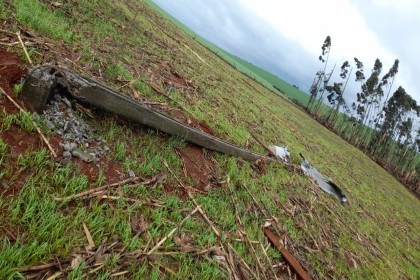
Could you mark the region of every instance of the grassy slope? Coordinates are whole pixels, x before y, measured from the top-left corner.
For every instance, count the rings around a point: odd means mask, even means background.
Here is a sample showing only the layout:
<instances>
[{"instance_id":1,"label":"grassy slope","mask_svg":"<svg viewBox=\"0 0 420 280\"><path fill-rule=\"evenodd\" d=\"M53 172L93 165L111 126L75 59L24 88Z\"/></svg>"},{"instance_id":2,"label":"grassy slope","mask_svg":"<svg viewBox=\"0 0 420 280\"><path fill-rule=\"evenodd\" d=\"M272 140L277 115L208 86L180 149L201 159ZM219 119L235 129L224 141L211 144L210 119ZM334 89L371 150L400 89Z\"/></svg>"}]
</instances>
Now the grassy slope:
<instances>
[{"instance_id":1,"label":"grassy slope","mask_svg":"<svg viewBox=\"0 0 420 280\"><path fill-rule=\"evenodd\" d=\"M182 23L162 9L151 0L147 1L152 7L180 28L187 34L193 38L198 42L219 56L239 71L257 81L274 92L278 93L279 91L294 100L295 100L303 105L307 104L309 100L309 96L300 90L294 87L290 84L265 70L246 61L220 48L194 32Z\"/></svg>"},{"instance_id":2,"label":"grassy slope","mask_svg":"<svg viewBox=\"0 0 420 280\"><path fill-rule=\"evenodd\" d=\"M186 109L188 114L204 120L225 138L259 152L264 152L248 133L253 129L266 144L289 145L293 163L299 163L298 152L302 151L320 171L331 177L347 194L350 203L343 205L313 186L303 175L290 172L278 165L269 165L263 175L254 170L250 164L224 155L215 155L222 184L205 195L196 195L197 200L222 233L222 244L230 243L249 266L256 270L256 261L249 247L234 240L235 232L241 228L235 219L234 197L249 238L265 243L261 228L265 221L246 190L245 185L270 215L276 217L278 228L288 232L290 249L316 278L391 279L406 277L419 278L419 201L390 175L357 150L307 116L305 112L240 73L159 15L143 2L131 1L110 4L106 1L70 1L60 9L56 10L35 0L13 1L0 0L1 5L10 8L0 14L3 19L10 19L13 11L18 21L11 20L7 28L15 32L18 24L48 40L54 40L58 47L63 41L79 60L76 68L93 75L103 74L103 81L114 87L122 86L116 81L119 76L135 82L136 89L147 99ZM96 244L116 237L131 251L147 247L150 236L136 236L130 225L131 220L144 216L154 243L166 235L193 207L190 200L180 199L177 191L166 191L162 184L154 187L122 188L123 195L144 201L151 198L162 200L164 208L149 207L122 201L111 202L97 201L56 202L50 197L70 195L106 182L106 172L93 183L69 168L56 168L44 150L27 152L17 164L6 160L11 157L7 148L1 149L2 167L9 167L7 178L17 178L13 166L30 174L18 196L0 199L0 219L4 225L19 229L18 241L10 243L5 236L0 244L0 275L19 277L18 267L50 262L56 258L69 258L72 253L83 251L86 244L82 223L86 224L91 231ZM179 139L158 136L152 131L137 132L135 128L118 125L111 116L93 122L99 126L99 131L114 147L113 160L141 175L147 176L167 171L161 162L165 159L178 176L182 177L181 161L174 151L186 145ZM177 278L227 278L226 269L212 259L188 254L176 254L143 261L123 268L129 271L129 278L150 277L154 279L172 276L160 266L169 266ZM182 227L181 232L191 235L193 244L204 249L221 243L200 217L195 216ZM159 68L161 61L169 62L171 69L194 84L198 89L193 92L164 83L171 71ZM29 49L34 60L60 59L61 48L57 47L47 54L39 49ZM95 278L107 278L119 264L112 256L107 256L104 268L97 271ZM68 279L78 279L87 271L80 265L70 272ZM148 85L159 86L170 96L170 100L152 91ZM178 249L170 238L159 251L173 251ZM276 250L269 249L268 254L273 263L281 258ZM166 184L177 186L177 181L170 175ZM262 249L256 245L257 254L264 260ZM348 260L358 262L352 269ZM29 15L38 17L39 21L32 21ZM234 195L226 195L226 191L232 191ZM183 46L187 44L195 53Z\"/></svg>"}]
</instances>

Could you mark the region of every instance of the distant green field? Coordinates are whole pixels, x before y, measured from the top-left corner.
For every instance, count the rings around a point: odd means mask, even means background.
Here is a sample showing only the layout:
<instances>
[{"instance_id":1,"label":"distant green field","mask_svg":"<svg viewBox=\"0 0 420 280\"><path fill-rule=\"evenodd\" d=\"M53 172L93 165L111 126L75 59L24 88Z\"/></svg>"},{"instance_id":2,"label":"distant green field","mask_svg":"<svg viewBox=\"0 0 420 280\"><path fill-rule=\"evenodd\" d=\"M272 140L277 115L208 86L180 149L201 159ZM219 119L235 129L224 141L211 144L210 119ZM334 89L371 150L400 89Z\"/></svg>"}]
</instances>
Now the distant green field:
<instances>
[{"instance_id":1,"label":"distant green field","mask_svg":"<svg viewBox=\"0 0 420 280\"><path fill-rule=\"evenodd\" d=\"M161 8L151 0L147 0L147 2L161 14L170 20L186 33L196 40L198 42L223 59L239 71L255 80L274 92L281 95L283 94L290 99L296 101L305 106L309 100L309 96L305 93L292 85L269 72L232 54L224 50L197 34L184 24L168 13Z\"/></svg>"}]
</instances>

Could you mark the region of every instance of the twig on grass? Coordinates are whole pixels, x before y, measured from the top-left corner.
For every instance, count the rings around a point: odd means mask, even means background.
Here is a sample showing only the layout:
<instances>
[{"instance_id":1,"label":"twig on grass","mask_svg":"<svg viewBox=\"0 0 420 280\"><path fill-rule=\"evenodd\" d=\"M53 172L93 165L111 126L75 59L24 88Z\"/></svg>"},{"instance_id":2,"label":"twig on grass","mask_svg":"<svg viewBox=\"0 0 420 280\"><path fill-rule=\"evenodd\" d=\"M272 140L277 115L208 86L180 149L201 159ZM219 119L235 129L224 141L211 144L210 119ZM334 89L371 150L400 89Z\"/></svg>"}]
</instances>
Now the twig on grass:
<instances>
[{"instance_id":1,"label":"twig on grass","mask_svg":"<svg viewBox=\"0 0 420 280\"><path fill-rule=\"evenodd\" d=\"M43 141L47 146L54 158L57 158L57 154L56 153L49 142L40 129L37 124L33 121L32 117L31 116L31 121L35 128L38 133ZM0 92L8 98L14 105L16 107L22 112L29 115L29 113L24 110L17 102L16 103L12 97L10 97L0 86Z\"/></svg>"},{"instance_id":2,"label":"twig on grass","mask_svg":"<svg viewBox=\"0 0 420 280\"><path fill-rule=\"evenodd\" d=\"M265 257L266 257L268 263L271 271L272 272L275 279L277 280L278 278L273 268L273 264L272 264L271 260L267 254L267 253L263 245L260 242L260 245Z\"/></svg>"},{"instance_id":3,"label":"twig on grass","mask_svg":"<svg viewBox=\"0 0 420 280\"><path fill-rule=\"evenodd\" d=\"M278 159L278 156L267 147L269 146L267 146L258 138L257 138L253 132L249 131L249 132L254 139L270 154L276 159Z\"/></svg>"},{"instance_id":4,"label":"twig on grass","mask_svg":"<svg viewBox=\"0 0 420 280\"><path fill-rule=\"evenodd\" d=\"M311 278L307 272L306 272L293 255L280 244L278 236L271 232L268 228L264 228L263 230L265 235L273 246L275 246L280 252L284 258L288 263L290 267L292 267L295 272L299 277L300 279L305 280L310 280Z\"/></svg>"},{"instance_id":5,"label":"twig on grass","mask_svg":"<svg viewBox=\"0 0 420 280\"><path fill-rule=\"evenodd\" d=\"M115 277L123 275L129 273L129 271L120 271L122 272L118 272L110 275L110 277Z\"/></svg>"},{"instance_id":6,"label":"twig on grass","mask_svg":"<svg viewBox=\"0 0 420 280\"><path fill-rule=\"evenodd\" d=\"M72 195L65 197L54 197L55 202L56 201L61 201L72 200L77 198L81 198L86 196L90 196L94 194L94 193L101 192L108 189L113 188L129 183L140 182L144 185L150 184L155 182L159 180L162 176L165 176L162 174L158 174L148 179L144 179L144 178L139 176L139 177L130 178L114 183L106 185L92 189L73 195Z\"/></svg>"},{"instance_id":7,"label":"twig on grass","mask_svg":"<svg viewBox=\"0 0 420 280\"><path fill-rule=\"evenodd\" d=\"M248 245L248 246L256 259L257 263L257 266L260 270L264 278L266 278L264 272L264 267L263 267L259 258L246 232L244 224L241 219L239 215L239 212L237 206L237 201L233 193L227 193L227 190L226 192L227 194L231 196L231 198L235 211L235 217L241 229L242 227L243 233L239 232L244 240L245 239ZM258 269L257 272L258 274Z\"/></svg>"},{"instance_id":8,"label":"twig on grass","mask_svg":"<svg viewBox=\"0 0 420 280\"><path fill-rule=\"evenodd\" d=\"M24 43L23 43L22 39L20 35L20 32L16 32L16 34L22 47L27 58L30 65L33 66L33 63L28 53Z\"/></svg>"},{"instance_id":9,"label":"twig on grass","mask_svg":"<svg viewBox=\"0 0 420 280\"><path fill-rule=\"evenodd\" d=\"M88 243L87 249L90 250L95 247L95 244L89 230L86 225L85 223L81 224L83 225L83 230L84 228L85 233Z\"/></svg>"},{"instance_id":10,"label":"twig on grass","mask_svg":"<svg viewBox=\"0 0 420 280\"><path fill-rule=\"evenodd\" d=\"M60 271L58 272L57 272L45 280L53 280L58 278L64 273Z\"/></svg>"},{"instance_id":11,"label":"twig on grass","mask_svg":"<svg viewBox=\"0 0 420 280\"><path fill-rule=\"evenodd\" d=\"M243 266L247 268L247 269L254 278L255 279L259 279L255 273L251 269L242 258L238 257L239 261ZM228 243L229 248L238 256L240 255L238 253L230 243Z\"/></svg>"},{"instance_id":12,"label":"twig on grass","mask_svg":"<svg viewBox=\"0 0 420 280\"><path fill-rule=\"evenodd\" d=\"M24 267L18 268L19 273L20 272L37 271L43 270L55 267L59 265L61 263L48 263L50 264L38 265L28 267ZM67 263L71 261L72 260L64 260L60 262L62 263L61 264Z\"/></svg>"},{"instance_id":13,"label":"twig on grass","mask_svg":"<svg viewBox=\"0 0 420 280\"><path fill-rule=\"evenodd\" d=\"M86 274L89 274L87 275L92 274L102 269L105 265L104 264L100 264L99 266L91 270Z\"/></svg>"},{"instance_id":14,"label":"twig on grass","mask_svg":"<svg viewBox=\"0 0 420 280\"><path fill-rule=\"evenodd\" d=\"M147 254L148 255L152 254L157 248L161 245L177 231L190 217L198 211L199 211L199 207L198 206L188 215L172 230L151 249Z\"/></svg>"},{"instance_id":15,"label":"twig on grass","mask_svg":"<svg viewBox=\"0 0 420 280\"><path fill-rule=\"evenodd\" d=\"M165 159L163 162L165 166L171 174L184 189L189 197L193 202L196 207L198 207L199 210L198 211L209 225L215 234L219 237L221 236L219 231L218 231L205 213L201 208L195 199L191 192L188 191L188 189L179 179L173 172L169 167Z\"/></svg>"},{"instance_id":16,"label":"twig on grass","mask_svg":"<svg viewBox=\"0 0 420 280\"><path fill-rule=\"evenodd\" d=\"M221 238L221 236L220 232L214 225L203 210L202 210L200 206L195 199L192 193L191 194L188 190L175 174L173 172L169 167L165 159L163 162L165 166L178 182L183 189L184 187L184 189L193 203L197 208L199 212L204 219L208 224L217 237ZM238 279L238 277L236 272L234 266L233 260L230 260L227 256L226 258L227 262L232 274L234 279ZM221 247L224 253L228 256L228 250L226 250L224 245L219 239L221 246Z\"/></svg>"}]
</instances>

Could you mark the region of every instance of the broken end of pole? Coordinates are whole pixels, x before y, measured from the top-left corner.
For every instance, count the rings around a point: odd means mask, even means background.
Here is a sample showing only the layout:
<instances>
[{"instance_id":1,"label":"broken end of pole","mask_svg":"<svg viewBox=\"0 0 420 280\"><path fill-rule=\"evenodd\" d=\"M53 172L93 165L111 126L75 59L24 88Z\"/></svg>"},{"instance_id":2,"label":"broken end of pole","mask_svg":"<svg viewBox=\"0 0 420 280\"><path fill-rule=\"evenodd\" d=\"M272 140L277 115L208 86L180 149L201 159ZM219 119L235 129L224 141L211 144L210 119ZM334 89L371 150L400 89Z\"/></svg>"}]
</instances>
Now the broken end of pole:
<instances>
[{"instance_id":1,"label":"broken end of pole","mask_svg":"<svg viewBox=\"0 0 420 280\"><path fill-rule=\"evenodd\" d=\"M53 68L49 67L36 67L29 70L24 81L22 89L22 95L24 99L28 105L30 109L38 113L42 113L48 101L51 97L54 89L56 85L56 80L52 76Z\"/></svg>"}]
</instances>

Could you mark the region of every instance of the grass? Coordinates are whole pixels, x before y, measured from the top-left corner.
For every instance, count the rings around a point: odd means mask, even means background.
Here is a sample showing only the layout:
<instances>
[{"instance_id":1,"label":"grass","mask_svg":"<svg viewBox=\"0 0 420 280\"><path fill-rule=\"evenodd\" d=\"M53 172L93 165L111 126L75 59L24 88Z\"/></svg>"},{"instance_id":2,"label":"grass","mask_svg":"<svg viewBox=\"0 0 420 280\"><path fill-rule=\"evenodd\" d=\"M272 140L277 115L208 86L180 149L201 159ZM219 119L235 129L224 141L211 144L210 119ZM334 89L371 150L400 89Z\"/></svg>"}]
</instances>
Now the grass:
<instances>
[{"instance_id":1,"label":"grass","mask_svg":"<svg viewBox=\"0 0 420 280\"><path fill-rule=\"evenodd\" d=\"M23 24L27 25L53 39L57 39L62 40L65 42L71 42L73 36L68 19L59 10L53 11L42 4L38 1L34 0L17 0L12 2L15 9L17 20Z\"/></svg>"},{"instance_id":2,"label":"grass","mask_svg":"<svg viewBox=\"0 0 420 280\"><path fill-rule=\"evenodd\" d=\"M259 152L265 152L248 132L252 131L267 144L289 145L293 163L298 164L300 150L323 173L334 180L346 193L350 203L344 205L319 190L302 174L290 172L279 165L268 165L262 174L250 163L225 155L210 153L215 159L217 179L207 195L195 194L197 201L222 234L217 237L200 215L193 215L173 236L189 235L191 245L202 250L228 243L253 270L257 270L256 259L250 247L241 240L241 231L251 239L267 245L260 227L269 219L280 234L287 231L289 249L316 278L387 279L419 277L419 268L415 264L420 257L418 237L419 220L418 201L396 180L359 151L314 121L303 111L261 84L244 76L226 62L157 13L143 1L126 1L122 3L109 3L105 1L68 1L59 9L52 9L48 1L21 1L35 10L33 19L27 19L28 12L20 1L2 1L11 11L1 11L0 16L16 14L17 22L12 22L8 28L15 31L18 26L32 29L34 34L55 42L57 52L64 50L75 52L79 67L100 78L103 82L128 94L132 94L131 89L122 86L121 80L134 80L133 87L145 98L187 110L186 115L203 120L225 139ZM108 244L116 239L128 252L149 249L173 229L194 207L163 164L164 159L177 177L188 183L182 172L182 159L175 153L186 145L182 139L163 135L155 130L128 125L105 113L90 122L110 145L108 160L120 164L125 174L130 169L143 178L166 172L167 179L154 185L121 186L117 196L138 199L137 203L122 199L108 200L91 199L58 202L53 198L67 196L108 183L107 170L101 165L97 178L93 181L72 166L57 167L45 149L33 149L17 154L13 152L12 145L0 136L0 167L9 170L0 179L10 185L25 173L23 187L18 193L0 198L0 218L7 229L16 232L17 240L12 241L0 231L0 275L8 280L25 277L17 268L72 258L84 251L87 243L82 223L89 229L95 244ZM184 253L139 260L136 264L123 265L115 252L104 259L104 267L92 274L92 278L107 279L118 269L128 272L124 278L171 278L216 279L229 277L225 266L210 256ZM9 115L2 111L1 132L18 128L36 136L25 114ZM68 279L80 279L92 268L82 262L65 274ZM168 252L181 250L170 237L157 251ZM193 84L193 88L171 83L172 72ZM144 220L147 234L137 235L133 222ZM267 253L273 264L282 259L277 250L269 247ZM42 60L42 49L31 48L35 61ZM261 261L266 259L261 247L257 244L254 248ZM143 202L158 199L163 207L154 207ZM358 267L352 268L345 258L355 259ZM163 95L152 90L152 86L162 90ZM269 271L268 263L263 261L264 270ZM196 54L185 48L187 44ZM208 65L196 57L197 53ZM167 61L165 68L158 66Z\"/></svg>"}]
</instances>

